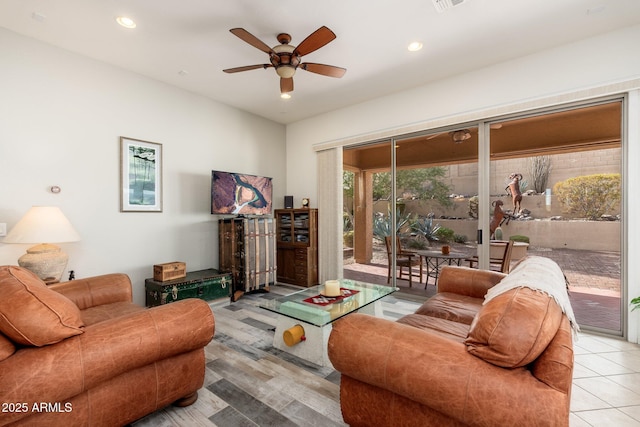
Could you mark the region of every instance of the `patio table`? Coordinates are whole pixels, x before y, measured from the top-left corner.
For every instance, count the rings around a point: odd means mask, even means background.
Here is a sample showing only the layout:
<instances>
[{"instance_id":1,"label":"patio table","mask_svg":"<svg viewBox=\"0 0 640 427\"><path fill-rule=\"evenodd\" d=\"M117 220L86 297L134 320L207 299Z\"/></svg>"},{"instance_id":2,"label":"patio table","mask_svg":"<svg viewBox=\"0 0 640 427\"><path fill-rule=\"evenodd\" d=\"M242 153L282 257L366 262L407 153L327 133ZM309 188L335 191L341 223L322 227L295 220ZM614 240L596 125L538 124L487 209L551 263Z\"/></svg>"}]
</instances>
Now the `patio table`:
<instances>
[{"instance_id":1,"label":"patio table","mask_svg":"<svg viewBox=\"0 0 640 427\"><path fill-rule=\"evenodd\" d=\"M457 252L451 252L447 254L442 253L440 250L415 250L414 253L425 259L426 272L425 285L425 290L428 284L429 277L433 277L435 281L435 285L437 286L437 282L439 275L440 267L443 265L461 265L461 261L467 258L468 254Z\"/></svg>"}]
</instances>

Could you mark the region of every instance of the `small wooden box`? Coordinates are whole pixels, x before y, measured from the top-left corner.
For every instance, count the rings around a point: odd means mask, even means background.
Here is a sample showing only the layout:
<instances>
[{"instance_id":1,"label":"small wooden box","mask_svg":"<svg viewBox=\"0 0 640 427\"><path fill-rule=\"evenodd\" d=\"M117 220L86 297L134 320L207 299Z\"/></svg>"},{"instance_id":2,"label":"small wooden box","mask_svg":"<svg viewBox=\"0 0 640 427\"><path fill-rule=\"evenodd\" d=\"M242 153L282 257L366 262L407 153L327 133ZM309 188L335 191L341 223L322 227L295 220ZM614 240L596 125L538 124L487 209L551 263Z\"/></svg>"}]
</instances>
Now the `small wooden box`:
<instances>
[{"instance_id":1,"label":"small wooden box","mask_svg":"<svg viewBox=\"0 0 640 427\"><path fill-rule=\"evenodd\" d=\"M153 266L153 279L157 281L165 281L183 278L186 276L186 263L182 262L169 262L171 263L158 264Z\"/></svg>"}]
</instances>

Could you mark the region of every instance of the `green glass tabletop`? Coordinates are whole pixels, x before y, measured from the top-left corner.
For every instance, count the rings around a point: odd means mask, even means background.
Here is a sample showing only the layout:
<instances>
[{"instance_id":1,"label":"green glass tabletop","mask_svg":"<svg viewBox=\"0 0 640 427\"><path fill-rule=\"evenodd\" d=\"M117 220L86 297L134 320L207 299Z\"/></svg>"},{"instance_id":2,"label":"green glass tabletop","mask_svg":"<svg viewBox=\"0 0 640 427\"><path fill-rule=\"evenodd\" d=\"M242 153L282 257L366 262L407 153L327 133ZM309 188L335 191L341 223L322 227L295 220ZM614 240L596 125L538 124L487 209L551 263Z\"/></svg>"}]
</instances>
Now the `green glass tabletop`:
<instances>
[{"instance_id":1,"label":"green glass tabletop","mask_svg":"<svg viewBox=\"0 0 640 427\"><path fill-rule=\"evenodd\" d=\"M373 303L398 290L399 289L389 286L372 284L346 279L339 279L342 296L335 298L323 297L324 285L319 285L284 296L270 300L265 300L258 305L262 308L298 320L317 326L324 326L346 315Z\"/></svg>"}]
</instances>

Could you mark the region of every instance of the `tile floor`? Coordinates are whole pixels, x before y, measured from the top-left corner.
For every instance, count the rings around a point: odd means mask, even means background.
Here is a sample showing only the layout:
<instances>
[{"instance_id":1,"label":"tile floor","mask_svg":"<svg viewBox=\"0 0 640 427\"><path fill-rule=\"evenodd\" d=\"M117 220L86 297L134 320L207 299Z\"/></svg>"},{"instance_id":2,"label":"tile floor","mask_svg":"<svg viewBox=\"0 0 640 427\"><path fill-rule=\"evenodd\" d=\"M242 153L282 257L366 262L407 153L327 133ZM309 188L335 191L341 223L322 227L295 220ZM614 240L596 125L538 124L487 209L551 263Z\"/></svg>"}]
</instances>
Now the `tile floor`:
<instances>
[{"instance_id":1,"label":"tile floor","mask_svg":"<svg viewBox=\"0 0 640 427\"><path fill-rule=\"evenodd\" d=\"M640 426L640 346L620 339L580 332L578 339L574 344L574 378L572 391L570 423L570 427L597 426L612 426L621 427Z\"/></svg>"}]
</instances>

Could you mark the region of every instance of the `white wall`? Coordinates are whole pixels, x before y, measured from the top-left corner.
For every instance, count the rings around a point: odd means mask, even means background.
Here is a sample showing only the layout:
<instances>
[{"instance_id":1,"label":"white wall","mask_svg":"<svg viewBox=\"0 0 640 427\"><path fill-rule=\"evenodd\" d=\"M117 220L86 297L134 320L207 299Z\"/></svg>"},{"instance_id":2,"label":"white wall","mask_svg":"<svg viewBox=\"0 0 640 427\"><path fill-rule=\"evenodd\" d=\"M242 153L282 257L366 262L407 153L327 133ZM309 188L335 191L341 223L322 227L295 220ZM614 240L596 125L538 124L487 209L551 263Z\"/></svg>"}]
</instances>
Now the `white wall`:
<instances>
[{"instance_id":1,"label":"white wall","mask_svg":"<svg viewBox=\"0 0 640 427\"><path fill-rule=\"evenodd\" d=\"M458 75L414 89L332 112L287 126L287 191L292 194L309 196L315 201L317 192L317 170L313 146L318 144L327 145L334 142L372 139L381 135L392 135L395 129L419 129L422 123L435 123L440 125L456 123L456 117L468 120L487 117L487 112L505 114L519 111L544 99L580 91L587 99L590 89L640 78L640 57L637 53L637 42L640 38L640 26L633 26L599 36L464 74ZM640 268L636 263L628 268L628 286L631 295L640 295ZM640 258L636 245L630 245L627 256L631 260ZM634 173L627 188L640 188L640 182ZM638 341L638 328L633 327L631 341ZM640 144L637 132L629 144ZM630 215L627 219L631 222L638 219ZM638 164L636 158L629 163Z\"/></svg>"},{"instance_id":2,"label":"white wall","mask_svg":"<svg viewBox=\"0 0 640 427\"><path fill-rule=\"evenodd\" d=\"M81 235L83 241L61 245L70 257L68 268L75 270L77 278L112 272L128 273L134 284L134 300L144 305L144 279L152 276L152 264L182 260L190 271L218 266L217 217L210 215L210 173L214 169L269 176L273 177L275 208L285 193L285 130L283 126L162 83L0 29L0 222L6 222L9 230L32 205L58 205ZM119 213L119 139L120 135L163 144L164 209L162 213ZM0 265L17 263L17 259L30 245L0 244ZM54 184L63 190L56 196L47 190Z\"/></svg>"}]
</instances>

